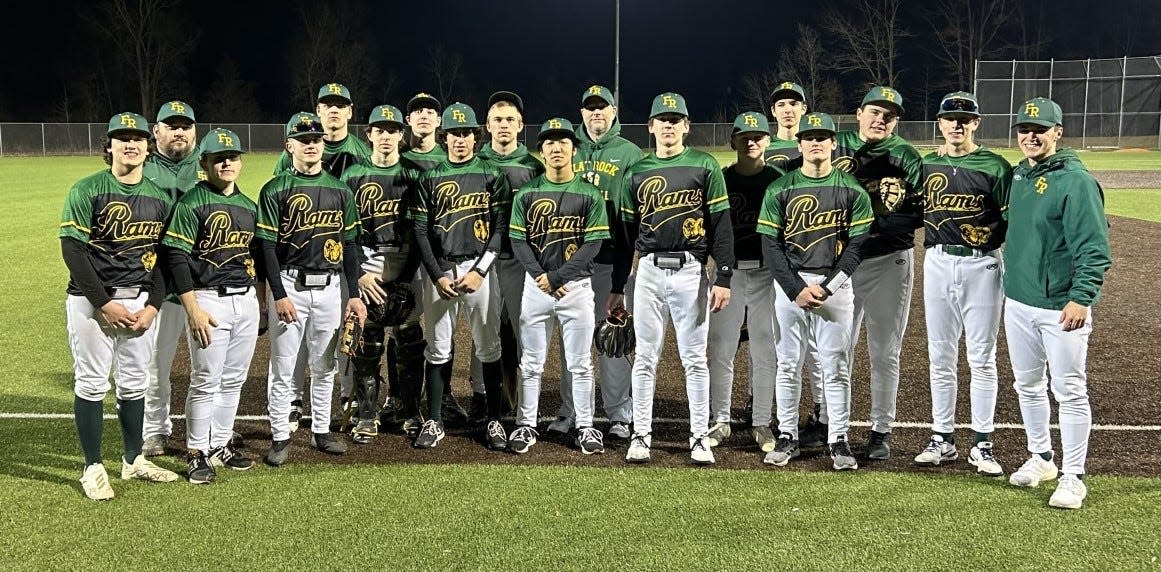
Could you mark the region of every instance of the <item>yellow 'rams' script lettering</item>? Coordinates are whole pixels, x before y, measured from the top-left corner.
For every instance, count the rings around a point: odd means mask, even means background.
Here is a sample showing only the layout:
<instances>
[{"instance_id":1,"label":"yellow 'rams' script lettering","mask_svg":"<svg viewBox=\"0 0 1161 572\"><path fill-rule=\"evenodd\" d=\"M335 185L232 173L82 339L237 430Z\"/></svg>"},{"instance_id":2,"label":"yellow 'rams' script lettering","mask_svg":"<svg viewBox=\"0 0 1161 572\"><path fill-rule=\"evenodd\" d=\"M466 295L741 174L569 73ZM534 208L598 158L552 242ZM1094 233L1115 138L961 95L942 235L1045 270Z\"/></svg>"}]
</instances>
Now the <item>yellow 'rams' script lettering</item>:
<instances>
[{"instance_id":1,"label":"yellow 'rams' script lettering","mask_svg":"<svg viewBox=\"0 0 1161 572\"><path fill-rule=\"evenodd\" d=\"M236 230L233 226L231 217L227 211L215 211L206 218L204 236L198 245L198 249L205 253L226 249L236 249L247 250L252 240L254 233L250 231Z\"/></svg>"},{"instance_id":2,"label":"yellow 'rams' script lettering","mask_svg":"<svg viewBox=\"0 0 1161 572\"><path fill-rule=\"evenodd\" d=\"M579 234L583 228L584 216L573 216L557 215L557 205L552 199L539 199L530 206L527 212L527 239L533 239L556 233Z\"/></svg>"},{"instance_id":3,"label":"yellow 'rams' script lettering","mask_svg":"<svg viewBox=\"0 0 1161 572\"><path fill-rule=\"evenodd\" d=\"M285 219L280 227L280 234L285 237L289 237L300 231L319 228L326 229L341 229L343 225L343 213L339 210L315 210L311 198L305 194L295 194L288 198Z\"/></svg>"},{"instance_id":4,"label":"yellow 'rams' script lettering","mask_svg":"<svg viewBox=\"0 0 1161 572\"><path fill-rule=\"evenodd\" d=\"M787 223L785 234L787 238L808 232L843 227L847 221L848 212L843 209L820 211L817 197L810 195L802 195L792 199L786 208L787 216Z\"/></svg>"},{"instance_id":5,"label":"yellow 'rams' script lettering","mask_svg":"<svg viewBox=\"0 0 1161 572\"><path fill-rule=\"evenodd\" d=\"M143 239L156 240L160 235L164 225L159 221L132 221L133 214L129 204L122 202L111 202L104 207L98 216L94 230L94 234L103 239L115 241L125 241Z\"/></svg>"}]
</instances>

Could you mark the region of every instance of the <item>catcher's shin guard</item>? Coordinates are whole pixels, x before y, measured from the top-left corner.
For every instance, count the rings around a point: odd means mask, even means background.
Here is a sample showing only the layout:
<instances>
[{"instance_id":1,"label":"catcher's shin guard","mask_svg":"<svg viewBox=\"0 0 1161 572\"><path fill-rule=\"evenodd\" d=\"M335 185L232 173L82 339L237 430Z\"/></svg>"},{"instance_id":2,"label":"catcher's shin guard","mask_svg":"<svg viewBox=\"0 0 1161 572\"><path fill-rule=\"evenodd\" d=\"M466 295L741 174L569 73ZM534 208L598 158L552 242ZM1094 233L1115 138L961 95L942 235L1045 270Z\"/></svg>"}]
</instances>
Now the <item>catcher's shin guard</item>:
<instances>
[{"instance_id":1,"label":"catcher's shin guard","mask_svg":"<svg viewBox=\"0 0 1161 572\"><path fill-rule=\"evenodd\" d=\"M352 361L355 372L355 398L358 404L357 417L361 420L371 420L376 418L379 388L379 371L384 348L384 340L385 334L383 326L375 322L367 321L363 330L362 341Z\"/></svg>"},{"instance_id":2,"label":"catcher's shin guard","mask_svg":"<svg viewBox=\"0 0 1161 572\"><path fill-rule=\"evenodd\" d=\"M426 346L421 328L417 325L405 325L398 329L395 336L397 344L399 360L397 364L400 398L403 403L403 418L410 418L420 415L420 403L423 391L425 367L424 350Z\"/></svg>"}]
</instances>

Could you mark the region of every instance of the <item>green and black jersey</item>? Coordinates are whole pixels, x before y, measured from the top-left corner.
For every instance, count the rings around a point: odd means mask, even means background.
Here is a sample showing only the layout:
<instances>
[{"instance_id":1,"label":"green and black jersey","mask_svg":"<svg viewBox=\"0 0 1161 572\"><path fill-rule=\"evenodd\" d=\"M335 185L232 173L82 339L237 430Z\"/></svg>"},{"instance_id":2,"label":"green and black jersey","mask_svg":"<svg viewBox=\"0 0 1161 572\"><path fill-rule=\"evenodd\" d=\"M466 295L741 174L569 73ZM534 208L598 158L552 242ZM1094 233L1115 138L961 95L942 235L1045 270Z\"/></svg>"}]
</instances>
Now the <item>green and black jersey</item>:
<instances>
[{"instance_id":1,"label":"green and black jersey","mask_svg":"<svg viewBox=\"0 0 1161 572\"><path fill-rule=\"evenodd\" d=\"M873 220L871 205L867 195L854 177L838 169L833 169L826 177L811 178L796 170L772 183L767 190L759 216L757 232L774 238L784 245L787 258L792 271L834 269L851 238L867 233Z\"/></svg>"},{"instance_id":2,"label":"green and black jersey","mask_svg":"<svg viewBox=\"0 0 1161 572\"><path fill-rule=\"evenodd\" d=\"M102 285L106 288L135 287L148 287L154 283L151 274L157 262L157 246L173 204L167 192L146 178L133 185L118 182L109 169L86 177L74 184L66 198L58 236L75 240L86 245L88 256ZM67 290L70 295L85 295L71 277Z\"/></svg>"},{"instance_id":3,"label":"green and black jersey","mask_svg":"<svg viewBox=\"0 0 1161 572\"><path fill-rule=\"evenodd\" d=\"M277 175L264 185L259 194L256 237L274 243L280 269L292 268L313 271L343 272L344 241L355 241L359 231L359 221L352 194L347 186L324 170L314 175L305 175L289 169ZM273 275L274 269L268 269Z\"/></svg>"},{"instance_id":4,"label":"green and black jersey","mask_svg":"<svg viewBox=\"0 0 1161 572\"><path fill-rule=\"evenodd\" d=\"M190 273L194 289L252 286L257 278L253 242L257 220L257 205L237 188L228 196L204 181L186 193L173 209L162 244L188 254Z\"/></svg>"},{"instance_id":5,"label":"green and black jersey","mask_svg":"<svg viewBox=\"0 0 1161 572\"><path fill-rule=\"evenodd\" d=\"M337 178L341 178L347 169L356 164L365 161L369 161L371 150L367 143L353 134L350 133L340 141L335 142L324 140L324 147L322 163L324 170ZM283 151L274 170L275 175L291 169L293 165L291 157L288 152Z\"/></svg>"},{"instance_id":6,"label":"green and black jersey","mask_svg":"<svg viewBox=\"0 0 1161 572\"><path fill-rule=\"evenodd\" d=\"M733 228L734 244L734 253L736 260L762 261L761 242L757 229L760 211L769 185L785 174L782 170L767 164L758 173L751 175L742 175L737 172L735 164L723 169L723 175L729 200Z\"/></svg>"},{"instance_id":7,"label":"green and black jersey","mask_svg":"<svg viewBox=\"0 0 1161 572\"><path fill-rule=\"evenodd\" d=\"M764 154L764 158L767 164L775 167L785 172L789 172L802 166L802 157L798 147L798 140L784 140L772 135L769 146Z\"/></svg>"},{"instance_id":8,"label":"green and black jersey","mask_svg":"<svg viewBox=\"0 0 1161 572\"><path fill-rule=\"evenodd\" d=\"M411 222L406 216L414 197L419 174L419 168L403 158L391 167L379 167L368 161L352 166L344 173L343 180L353 194L362 230L359 241L362 245L373 249L383 246L409 246L413 237Z\"/></svg>"},{"instance_id":9,"label":"green and black jersey","mask_svg":"<svg viewBox=\"0 0 1161 572\"><path fill-rule=\"evenodd\" d=\"M445 149L437 144L429 151L425 152L421 152L414 148L409 149L402 153L402 157L410 161L417 166L420 170L425 172L434 168L446 161L448 157Z\"/></svg>"},{"instance_id":10,"label":"green and black jersey","mask_svg":"<svg viewBox=\"0 0 1161 572\"><path fill-rule=\"evenodd\" d=\"M637 145L620 136L621 126L619 119L614 119L610 129L596 141L592 140L582 123L576 129L576 134L580 143L574 160L573 171L587 181L597 187L602 193L606 202L606 214L611 225L616 225L620 219L617 203L625 172L644 157L643 152ZM615 252L628 250L632 246L624 243L624 232L614 232L612 240L606 241L597 257L596 262L603 264L612 264Z\"/></svg>"},{"instance_id":11,"label":"green and black jersey","mask_svg":"<svg viewBox=\"0 0 1161 572\"><path fill-rule=\"evenodd\" d=\"M602 193L594 186L577 177L566 183L553 183L543 176L539 176L520 188L514 196L509 233L513 243L526 242L530 247L540 270L550 274L550 282L557 285L554 275L569 263L584 244L598 243L611 237ZM590 256L580 267L569 269L568 276L560 279L561 283L592 275L592 260Z\"/></svg>"},{"instance_id":12,"label":"green and black jersey","mask_svg":"<svg viewBox=\"0 0 1161 572\"><path fill-rule=\"evenodd\" d=\"M480 257L486 251L499 252L501 235L507 234L511 204L511 192L505 176L492 164L475 156L464 163L454 163L447 161L420 175L416 199L410 207L409 216L414 221L417 240L425 267L433 280L437 280L445 269L440 267L440 260L455 262Z\"/></svg>"},{"instance_id":13,"label":"green and black jersey","mask_svg":"<svg viewBox=\"0 0 1161 572\"><path fill-rule=\"evenodd\" d=\"M877 143L864 142L856 131L844 131L836 135L837 147L833 155L833 166L855 176L869 195L875 218L862 254L864 258L875 257L914 247L914 231L923 225L922 158L914 147L904 139L894 134ZM902 183L901 187L879 184L883 178L897 178Z\"/></svg>"},{"instance_id":14,"label":"green and black jersey","mask_svg":"<svg viewBox=\"0 0 1161 572\"><path fill-rule=\"evenodd\" d=\"M201 153L200 146L195 145L190 154L180 161L176 162L157 151L151 152L142 168L144 176L158 186L169 193L172 200L176 202L181 198L182 194L192 188L200 181L206 180L206 173L200 168L199 159Z\"/></svg>"},{"instance_id":15,"label":"green and black jersey","mask_svg":"<svg viewBox=\"0 0 1161 572\"><path fill-rule=\"evenodd\" d=\"M974 151L962 157L940 156L933 152L923 158L923 188L925 195L924 223L925 227L924 245L930 247L939 244L970 247L990 251L1003 245L1007 228L1003 213L1007 208L1013 170L1006 159L980 146Z\"/></svg>"}]
</instances>

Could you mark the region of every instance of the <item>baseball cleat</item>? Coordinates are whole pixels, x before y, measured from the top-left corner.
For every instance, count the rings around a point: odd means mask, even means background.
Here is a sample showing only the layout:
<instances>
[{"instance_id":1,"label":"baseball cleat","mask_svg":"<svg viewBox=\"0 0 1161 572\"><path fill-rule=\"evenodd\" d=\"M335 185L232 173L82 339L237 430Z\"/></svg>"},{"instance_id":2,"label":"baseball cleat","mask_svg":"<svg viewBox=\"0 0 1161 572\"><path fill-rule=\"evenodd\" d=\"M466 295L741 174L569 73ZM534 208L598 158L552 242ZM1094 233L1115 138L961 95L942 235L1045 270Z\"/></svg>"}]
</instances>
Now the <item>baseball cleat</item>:
<instances>
[{"instance_id":1,"label":"baseball cleat","mask_svg":"<svg viewBox=\"0 0 1161 572\"><path fill-rule=\"evenodd\" d=\"M454 425L463 425L469 423L470 419L468 412L458 403L452 394L445 392L442 399L441 406L441 417L446 421Z\"/></svg>"},{"instance_id":2,"label":"baseball cleat","mask_svg":"<svg viewBox=\"0 0 1161 572\"><path fill-rule=\"evenodd\" d=\"M990 477L996 477L1003 476L1003 471L1000 464L994 455L993 442L982 442L972 447L969 454L968 461L972 465L977 467L977 473Z\"/></svg>"},{"instance_id":3,"label":"baseball cleat","mask_svg":"<svg viewBox=\"0 0 1161 572\"><path fill-rule=\"evenodd\" d=\"M890 458L890 450L891 434L888 432L879 432L872 430L868 433L867 452L868 458L872 460L886 460Z\"/></svg>"},{"instance_id":4,"label":"baseball cleat","mask_svg":"<svg viewBox=\"0 0 1161 572\"><path fill-rule=\"evenodd\" d=\"M270 450L266 456L266 462L273 466L283 466L288 460L291 442L289 438L288 440L272 441Z\"/></svg>"},{"instance_id":5,"label":"baseball cleat","mask_svg":"<svg viewBox=\"0 0 1161 572\"><path fill-rule=\"evenodd\" d=\"M253 467L254 461L246 457L240 453L231 445L227 444L226 446L212 449L209 454L208 459L212 467L227 467L233 470L244 471Z\"/></svg>"},{"instance_id":6,"label":"baseball cleat","mask_svg":"<svg viewBox=\"0 0 1161 572\"><path fill-rule=\"evenodd\" d=\"M216 479L216 472L204 452L197 450L188 450L187 467L187 477L190 484L212 484Z\"/></svg>"},{"instance_id":7,"label":"baseball cleat","mask_svg":"<svg viewBox=\"0 0 1161 572\"><path fill-rule=\"evenodd\" d=\"M122 465L121 478L124 480L136 479L151 482L171 482L177 480L178 476L175 472L160 467L139 454L131 465L122 458Z\"/></svg>"},{"instance_id":8,"label":"baseball cleat","mask_svg":"<svg viewBox=\"0 0 1161 572\"><path fill-rule=\"evenodd\" d=\"M358 444L367 444L371 442L373 437L378 435L378 424L377 420L360 420L352 430L352 441Z\"/></svg>"},{"instance_id":9,"label":"baseball cleat","mask_svg":"<svg viewBox=\"0 0 1161 572\"><path fill-rule=\"evenodd\" d=\"M511 452L518 454L522 454L527 453L536 442L538 434L534 428L527 426L518 426L512 433L508 440L508 447Z\"/></svg>"},{"instance_id":10,"label":"baseball cleat","mask_svg":"<svg viewBox=\"0 0 1161 572\"><path fill-rule=\"evenodd\" d=\"M244 440L241 434L236 431L233 431L229 440L227 444L235 449L239 449L244 447Z\"/></svg>"},{"instance_id":11,"label":"baseball cleat","mask_svg":"<svg viewBox=\"0 0 1161 572\"><path fill-rule=\"evenodd\" d=\"M114 492L110 484L108 476L103 464L99 463L95 463L86 467L80 480L84 494L88 498L94 500L109 500L115 497Z\"/></svg>"},{"instance_id":12,"label":"baseball cleat","mask_svg":"<svg viewBox=\"0 0 1161 572\"><path fill-rule=\"evenodd\" d=\"M164 455L165 453L168 436L163 434L156 434L145 438L142 444L141 451L144 456L149 457L155 457Z\"/></svg>"},{"instance_id":13,"label":"baseball cleat","mask_svg":"<svg viewBox=\"0 0 1161 572\"><path fill-rule=\"evenodd\" d=\"M332 455L340 455L345 454L348 450L347 446L330 432L326 433L312 433L312 445L320 451Z\"/></svg>"},{"instance_id":14,"label":"baseball cleat","mask_svg":"<svg viewBox=\"0 0 1161 572\"><path fill-rule=\"evenodd\" d=\"M914 463L923 466L937 466L944 462L949 462L958 459L958 453L956 448L953 444L945 442L944 438L939 435L932 435L928 444L923 451L914 458Z\"/></svg>"},{"instance_id":15,"label":"baseball cleat","mask_svg":"<svg viewBox=\"0 0 1161 572\"><path fill-rule=\"evenodd\" d=\"M858 469L857 461L852 452L848 442L845 436L840 436L837 441L829 446L834 469L839 471L846 470L854 470Z\"/></svg>"},{"instance_id":16,"label":"baseball cleat","mask_svg":"<svg viewBox=\"0 0 1161 572\"><path fill-rule=\"evenodd\" d=\"M303 405L301 400L293 400L291 403L291 408L288 419L289 425L289 431L292 433L298 430L303 416Z\"/></svg>"},{"instance_id":17,"label":"baseball cleat","mask_svg":"<svg viewBox=\"0 0 1161 572\"><path fill-rule=\"evenodd\" d=\"M554 432L566 434L573 428L573 420L569 417L558 416L555 420L548 425L547 430L550 432Z\"/></svg>"},{"instance_id":18,"label":"baseball cleat","mask_svg":"<svg viewBox=\"0 0 1161 572\"><path fill-rule=\"evenodd\" d=\"M443 423L430 419L424 422L413 444L414 447L420 449L427 449L434 448L445 435Z\"/></svg>"},{"instance_id":19,"label":"baseball cleat","mask_svg":"<svg viewBox=\"0 0 1161 572\"><path fill-rule=\"evenodd\" d=\"M762 452L769 453L775 450L776 445L774 436L769 426L753 427L752 432L754 440Z\"/></svg>"},{"instance_id":20,"label":"baseball cleat","mask_svg":"<svg viewBox=\"0 0 1161 572\"><path fill-rule=\"evenodd\" d=\"M415 416L404 421L402 425L402 429L405 434L413 439L418 436L418 434L422 428L424 422L422 418L418 416Z\"/></svg>"},{"instance_id":21,"label":"baseball cleat","mask_svg":"<svg viewBox=\"0 0 1161 572\"><path fill-rule=\"evenodd\" d=\"M711 465L715 463L715 459L711 447L707 444L708 437L690 437L690 453L691 461L697 465Z\"/></svg>"},{"instance_id":22,"label":"baseball cleat","mask_svg":"<svg viewBox=\"0 0 1161 572\"><path fill-rule=\"evenodd\" d=\"M822 423L819 418L821 408L819 404L815 404L815 413L810 416L807 422L799 432L799 444L801 448L821 448L826 446L828 434L828 427L826 423Z\"/></svg>"},{"instance_id":23,"label":"baseball cleat","mask_svg":"<svg viewBox=\"0 0 1161 572\"><path fill-rule=\"evenodd\" d=\"M630 463L647 463L650 461L651 439L651 435L634 435L631 440L626 456L626 461Z\"/></svg>"},{"instance_id":24,"label":"baseball cleat","mask_svg":"<svg viewBox=\"0 0 1161 572\"><path fill-rule=\"evenodd\" d=\"M624 422L614 422L611 426L608 432L608 436L611 438L623 439L627 439L631 436L629 424Z\"/></svg>"},{"instance_id":25,"label":"baseball cleat","mask_svg":"<svg viewBox=\"0 0 1161 572\"><path fill-rule=\"evenodd\" d=\"M508 448L507 434L501 422L497 420L490 420L487 425L486 429L485 440L487 447L491 450L501 451Z\"/></svg>"},{"instance_id":26,"label":"baseball cleat","mask_svg":"<svg viewBox=\"0 0 1161 572\"><path fill-rule=\"evenodd\" d=\"M1010 476L1009 481L1013 486L1036 488L1040 483L1055 480L1058 476L1058 470L1053 461L1044 460L1039 454L1033 454L1019 469Z\"/></svg>"},{"instance_id":27,"label":"baseball cleat","mask_svg":"<svg viewBox=\"0 0 1161 572\"><path fill-rule=\"evenodd\" d=\"M786 466L791 459L799 456L800 452L799 441L794 439L792 435L788 433L781 433L778 438L774 447L763 459L763 463L778 466Z\"/></svg>"},{"instance_id":28,"label":"baseball cleat","mask_svg":"<svg viewBox=\"0 0 1161 572\"><path fill-rule=\"evenodd\" d=\"M716 447L722 444L723 441L731 436L731 428L729 422L716 422L710 429L708 433L705 437L707 447Z\"/></svg>"},{"instance_id":29,"label":"baseball cleat","mask_svg":"<svg viewBox=\"0 0 1161 572\"><path fill-rule=\"evenodd\" d=\"M579 428L575 441L576 444L584 455L600 454L604 452L603 435L599 430L591 427Z\"/></svg>"},{"instance_id":30,"label":"baseball cleat","mask_svg":"<svg viewBox=\"0 0 1161 572\"><path fill-rule=\"evenodd\" d=\"M380 423L385 426L393 426L399 423L399 418L402 413L402 400L396 397L388 397L379 415Z\"/></svg>"},{"instance_id":31,"label":"baseball cleat","mask_svg":"<svg viewBox=\"0 0 1161 572\"><path fill-rule=\"evenodd\" d=\"M1087 495L1087 487L1083 481L1078 476L1070 474L1064 474L1060 478L1056 489L1049 501L1049 505L1056 508L1069 509L1077 509L1082 508L1083 502Z\"/></svg>"}]
</instances>

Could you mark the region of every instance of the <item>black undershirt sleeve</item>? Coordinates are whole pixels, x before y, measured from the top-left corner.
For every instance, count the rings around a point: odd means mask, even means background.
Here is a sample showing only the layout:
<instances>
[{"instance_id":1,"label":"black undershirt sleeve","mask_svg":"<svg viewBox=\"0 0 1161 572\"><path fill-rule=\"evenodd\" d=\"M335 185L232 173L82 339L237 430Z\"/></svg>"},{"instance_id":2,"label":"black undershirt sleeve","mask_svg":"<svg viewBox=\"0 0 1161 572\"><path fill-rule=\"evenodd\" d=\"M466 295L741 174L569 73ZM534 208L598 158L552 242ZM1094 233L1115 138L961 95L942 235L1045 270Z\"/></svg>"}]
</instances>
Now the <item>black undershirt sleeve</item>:
<instances>
[{"instance_id":1,"label":"black undershirt sleeve","mask_svg":"<svg viewBox=\"0 0 1161 572\"><path fill-rule=\"evenodd\" d=\"M359 296L358 280L360 276L361 268L360 258L361 250L356 240L344 240L344 247L343 270L347 286L348 294L347 299Z\"/></svg>"},{"instance_id":2,"label":"black undershirt sleeve","mask_svg":"<svg viewBox=\"0 0 1161 572\"><path fill-rule=\"evenodd\" d=\"M614 224L615 230L620 230L626 244L631 246L623 251L614 252L611 293L616 294L623 294L625 285L631 271L636 241L639 231L639 223L635 221L623 221L619 224Z\"/></svg>"},{"instance_id":3,"label":"black undershirt sleeve","mask_svg":"<svg viewBox=\"0 0 1161 572\"><path fill-rule=\"evenodd\" d=\"M790 300L794 300L801 291L806 288L806 284L797 273L792 270L783 245L774 237L767 235L762 235L762 250L765 263L770 270L775 279Z\"/></svg>"},{"instance_id":4,"label":"black undershirt sleeve","mask_svg":"<svg viewBox=\"0 0 1161 572\"><path fill-rule=\"evenodd\" d=\"M438 279L444 275L436 257L428 233L429 229L427 224L416 224L414 228L415 241L418 248L420 257L429 277L433 284L438 284Z\"/></svg>"},{"instance_id":5,"label":"black undershirt sleeve","mask_svg":"<svg viewBox=\"0 0 1161 572\"><path fill-rule=\"evenodd\" d=\"M524 268L527 274L535 278L545 273L528 243L524 240L515 239L511 243L514 255Z\"/></svg>"},{"instance_id":6,"label":"black undershirt sleeve","mask_svg":"<svg viewBox=\"0 0 1161 572\"><path fill-rule=\"evenodd\" d=\"M709 215L713 232L712 253L716 268L716 275L714 286L729 288L734 268L736 263L733 248L733 242L732 222L729 210L723 210Z\"/></svg>"},{"instance_id":7,"label":"black undershirt sleeve","mask_svg":"<svg viewBox=\"0 0 1161 572\"><path fill-rule=\"evenodd\" d=\"M165 247L165 258L172 284L174 293L180 296L194 289L194 283L189 265L190 261L189 255L185 252L179 249Z\"/></svg>"},{"instance_id":8,"label":"black undershirt sleeve","mask_svg":"<svg viewBox=\"0 0 1161 572\"><path fill-rule=\"evenodd\" d=\"M836 264L836 268L829 274L823 284L827 286L831 285L835 276L841 273L848 279L854 272L861 261L861 248L868 238L869 234L863 234L850 239ZM840 286L846 280L841 280L833 284L834 288Z\"/></svg>"},{"instance_id":9,"label":"black undershirt sleeve","mask_svg":"<svg viewBox=\"0 0 1161 572\"><path fill-rule=\"evenodd\" d=\"M93 307L99 309L111 300L88 255L86 245L75 238L61 237L62 256L70 274L72 281L80 290Z\"/></svg>"},{"instance_id":10,"label":"black undershirt sleeve","mask_svg":"<svg viewBox=\"0 0 1161 572\"><path fill-rule=\"evenodd\" d=\"M276 244L275 242L263 239L254 239L259 242L262 253L262 258L266 272L268 286L273 300L277 301L287 297L287 293L281 280L281 268L277 257Z\"/></svg>"},{"instance_id":11,"label":"black undershirt sleeve","mask_svg":"<svg viewBox=\"0 0 1161 572\"><path fill-rule=\"evenodd\" d=\"M163 265L158 264L154 266L153 270L151 271L152 285L146 304L160 310L162 304L166 295L166 290L165 275L163 269Z\"/></svg>"},{"instance_id":12,"label":"black undershirt sleeve","mask_svg":"<svg viewBox=\"0 0 1161 572\"><path fill-rule=\"evenodd\" d=\"M584 243L565 264L556 270L548 273L548 278L550 285L554 290L580 277L586 268L590 268L593 261L601 248L601 241L589 241Z\"/></svg>"},{"instance_id":13,"label":"black undershirt sleeve","mask_svg":"<svg viewBox=\"0 0 1161 572\"><path fill-rule=\"evenodd\" d=\"M421 262L419 250L413 241L410 247L400 272L395 282L408 284L412 281L417 270Z\"/></svg>"}]
</instances>

